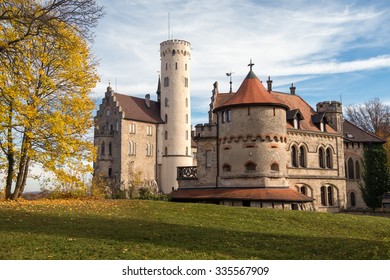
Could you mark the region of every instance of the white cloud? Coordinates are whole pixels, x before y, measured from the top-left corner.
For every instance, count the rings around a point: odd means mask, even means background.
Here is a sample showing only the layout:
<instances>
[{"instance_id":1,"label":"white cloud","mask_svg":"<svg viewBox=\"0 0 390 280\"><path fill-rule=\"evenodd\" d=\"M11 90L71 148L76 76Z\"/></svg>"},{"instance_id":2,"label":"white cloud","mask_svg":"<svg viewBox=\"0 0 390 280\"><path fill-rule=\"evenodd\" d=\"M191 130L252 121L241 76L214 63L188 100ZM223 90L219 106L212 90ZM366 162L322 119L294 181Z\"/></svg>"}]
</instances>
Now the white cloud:
<instances>
[{"instance_id":1,"label":"white cloud","mask_svg":"<svg viewBox=\"0 0 390 280\"><path fill-rule=\"evenodd\" d=\"M236 89L248 71L247 65L251 57L256 65L254 70L263 81L270 74L276 87L322 75L390 68L390 55L386 48L390 42L389 31L390 14L385 1L366 2L357 1L353 4L349 1L237 1L233 0L151 1L115 1L101 0L106 7L107 16L99 23L94 51L101 59L101 82L95 90L102 96L110 79L112 86L116 78L118 91L127 94L142 96L147 93L154 93L157 85L157 72L160 68L159 43L168 38L168 12L170 13L171 33L176 38L188 40L192 46L191 92L193 100L193 110L195 114L194 104L202 107L206 116L213 82L219 80L221 91L228 91L228 80L225 75L230 69L234 72L233 81Z\"/></svg>"}]
</instances>

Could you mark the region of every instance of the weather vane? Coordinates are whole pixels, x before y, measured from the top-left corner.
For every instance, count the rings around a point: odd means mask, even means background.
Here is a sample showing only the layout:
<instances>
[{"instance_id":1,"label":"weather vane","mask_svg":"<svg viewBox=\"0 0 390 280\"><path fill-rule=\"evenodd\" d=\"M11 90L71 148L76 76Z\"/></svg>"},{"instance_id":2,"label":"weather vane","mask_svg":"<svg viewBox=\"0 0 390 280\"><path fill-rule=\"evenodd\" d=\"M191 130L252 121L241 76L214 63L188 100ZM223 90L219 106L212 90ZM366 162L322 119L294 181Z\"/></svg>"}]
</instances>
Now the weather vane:
<instances>
[{"instance_id":1,"label":"weather vane","mask_svg":"<svg viewBox=\"0 0 390 280\"><path fill-rule=\"evenodd\" d=\"M226 73L227 76L230 77L230 93L232 93L232 74L234 74L234 72L231 72L231 69L230 72Z\"/></svg>"}]
</instances>

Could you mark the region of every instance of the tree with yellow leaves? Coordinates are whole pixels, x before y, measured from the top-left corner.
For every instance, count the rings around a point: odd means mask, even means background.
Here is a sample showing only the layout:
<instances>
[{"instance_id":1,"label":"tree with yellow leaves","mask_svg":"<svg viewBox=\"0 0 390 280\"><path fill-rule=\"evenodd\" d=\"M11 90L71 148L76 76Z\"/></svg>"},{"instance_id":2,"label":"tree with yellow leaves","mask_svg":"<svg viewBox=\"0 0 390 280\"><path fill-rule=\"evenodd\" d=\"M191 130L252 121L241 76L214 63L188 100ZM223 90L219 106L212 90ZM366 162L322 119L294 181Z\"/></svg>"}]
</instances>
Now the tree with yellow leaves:
<instances>
[{"instance_id":1,"label":"tree with yellow leaves","mask_svg":"<svg viewBox=\"0 0 390 280\"><path fill-rule=\"evenodd\" d=\"M94 103L88 94L94 88L98 79L95 62L85 39L80 36L76 26L63 21L59 18L50 20L50 24L55 32L39 32L26 36L26 29L23 22L3 20L5 12L0 10L0 41L4 49L0 51L0 142L2 166L5 170L5 198L10 199L18 199L24 190L30 166L34 164L40 165L43 169L54 173L59 181L69 184L81 184L79 173L92 169L85 163L93 160L93 145L92 140L87 136L92 124L92 112L94 108ZM12 0L6 2L14 2L16 8L30 9L40 11L40 2L31 0L27 1ZM48 12L46 16L55 18L55 14ZM51 2L64 2L62 1L47 1Z\"/></svg>"}]
</instances>

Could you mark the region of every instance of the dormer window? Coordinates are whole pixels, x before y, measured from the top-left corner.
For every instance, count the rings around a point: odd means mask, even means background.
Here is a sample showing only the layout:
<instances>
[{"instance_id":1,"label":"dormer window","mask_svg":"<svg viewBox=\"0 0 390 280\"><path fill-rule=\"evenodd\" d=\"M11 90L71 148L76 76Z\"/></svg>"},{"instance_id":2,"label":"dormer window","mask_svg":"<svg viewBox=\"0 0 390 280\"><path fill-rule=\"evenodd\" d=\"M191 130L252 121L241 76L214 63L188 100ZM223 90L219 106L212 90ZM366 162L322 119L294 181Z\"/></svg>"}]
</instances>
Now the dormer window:
<instances>
[{"instance_id":1,"label":"dormer window","mask_svg":"<svg viewBox=\"0 0 390 280\"><path fill-rule=\"evenodd\" d=\"M299 109L295 109L287 112L287 121L296 129L300 129L301 125L300 124L301 120L303 120L304 119L302 114Z\"/></svg>"},{"instance_id":2,"label":"dormer window","mask_svg":"<svg viewBox=\"0 0 390 280\"><path fill-rule=\"evenodd\" d=\"M326 125L328 122L327 118L326 117L325 113L319 113L312 116L312 122L317 125L321 132L326 132Z\"/></svg>"}]
</instances>

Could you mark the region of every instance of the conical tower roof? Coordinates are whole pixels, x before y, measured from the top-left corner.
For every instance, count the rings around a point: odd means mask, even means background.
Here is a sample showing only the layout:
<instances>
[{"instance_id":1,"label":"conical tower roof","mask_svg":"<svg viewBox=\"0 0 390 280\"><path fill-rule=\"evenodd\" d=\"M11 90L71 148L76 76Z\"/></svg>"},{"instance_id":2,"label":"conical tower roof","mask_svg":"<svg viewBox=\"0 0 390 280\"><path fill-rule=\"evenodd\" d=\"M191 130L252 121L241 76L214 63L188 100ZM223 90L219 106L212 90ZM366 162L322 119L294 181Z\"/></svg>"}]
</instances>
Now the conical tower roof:
<instances>
[{"instance_id":1,"label":"conical tower roof","mask_svg":"<svg viewBox=\"0 0 390 280\"><path fill-rule=\"evenodd\" d=\"M228 100L219 107L215 109L217 110L223 108L232 106L249 105L256 105L265 106L267 105L283 107L289 109L285 104L280 103L280 101L271 95L263 85L260 80L253 71L251 66L250 71L244 80L235 94Z\"/></svg>"}]
</instances>

